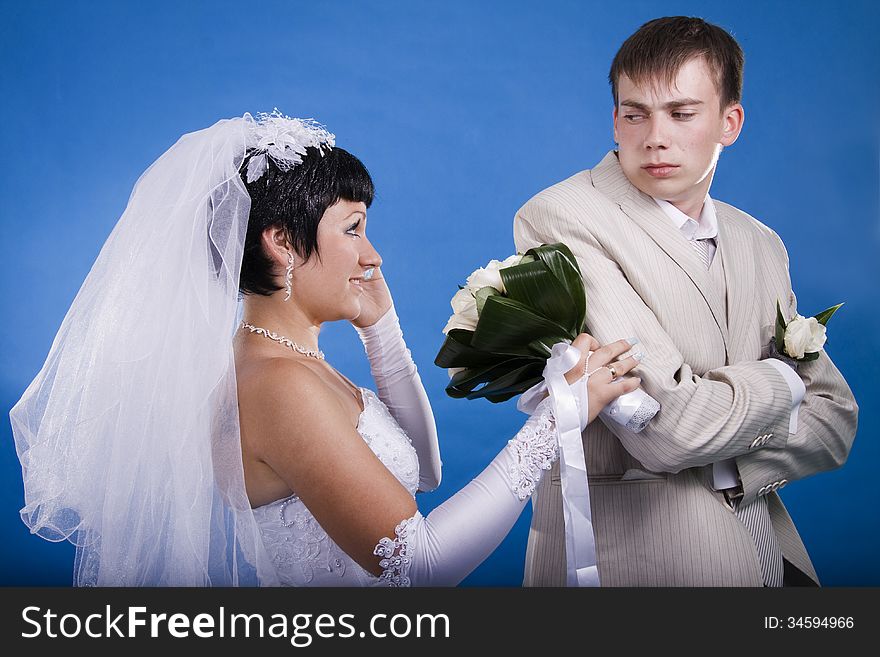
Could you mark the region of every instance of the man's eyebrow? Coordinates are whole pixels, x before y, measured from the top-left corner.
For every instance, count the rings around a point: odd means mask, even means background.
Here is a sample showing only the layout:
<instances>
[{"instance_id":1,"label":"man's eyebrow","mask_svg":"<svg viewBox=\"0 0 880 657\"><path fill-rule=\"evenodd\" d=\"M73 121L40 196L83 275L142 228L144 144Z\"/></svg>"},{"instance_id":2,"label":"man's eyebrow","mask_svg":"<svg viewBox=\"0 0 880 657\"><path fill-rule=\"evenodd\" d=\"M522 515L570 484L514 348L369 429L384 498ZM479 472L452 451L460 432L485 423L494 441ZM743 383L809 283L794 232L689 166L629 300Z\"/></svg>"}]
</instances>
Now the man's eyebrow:
<instances>
[{"instance_id":1,"label":"man's eyebrow","mask_svg":"<svg viewBox=\"0 0 880 657\"><path fill-rule=\"evenodd\" d=\"M667 110L679 108L684 106L699 105L703 104L703 101L692 98L684 98L666 102L662 108ZM650 107L644 103L634 100L628 99L621 101L620 105L634 108L643 111L648 112L650 111Z\"/></svg>"},{"instance_id":2,"label":"man's eyebrow","mask_svg":"<svg viewBox=\"0 0 880 657\"><path fill-rule=\"evenodd\" d=\"M698 105L703 104L703 101L697 99L691 98L685 98L668 102L663 105L664 109L674 109L685 106Z\"/></svg>"},{"instance_id":3,"label":"man's eyebrow","mask_svg":"<svg viewBox=\"0 0 880 657\"><path fill-rule=\"evenodd\" d=\"M628 99L621 101L620 105L630 107L644 111L649 111L649 107L645 104L638 101Z\"/></svg>"}]
</instances>

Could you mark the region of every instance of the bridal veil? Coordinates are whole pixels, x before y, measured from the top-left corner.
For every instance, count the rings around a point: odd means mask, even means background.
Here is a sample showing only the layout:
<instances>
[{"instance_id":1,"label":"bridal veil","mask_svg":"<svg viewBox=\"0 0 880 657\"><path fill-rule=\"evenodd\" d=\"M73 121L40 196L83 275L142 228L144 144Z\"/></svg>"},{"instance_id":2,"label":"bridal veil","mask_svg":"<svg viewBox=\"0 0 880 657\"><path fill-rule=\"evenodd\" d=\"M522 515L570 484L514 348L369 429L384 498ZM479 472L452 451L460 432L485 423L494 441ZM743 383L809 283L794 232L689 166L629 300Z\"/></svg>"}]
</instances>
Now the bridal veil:
<instances>
[{"instance_id":1,"label":"bridal veil","mask_svg":"<svg viewBox=\"0 0 880 657\"><path fill-rule=\"evenodd\" d=\"M126 207L61 324L42 369L10 413L17 452L23 468L25 503L20 516L32 532L50 541L70 540L76 547L75 584L106 586L241 586L278 584L246 496L241 455L235 374L231 339L237 323L239 275L250 205L239 170L248 152L262 153L293 166L306 145L332 145L333 136L314 123L285 118L276 113L255 118L247 114L184 136L141 175ZM253 157L247 174L258 178L266 158Z\"/></svg>"}]
</instances>

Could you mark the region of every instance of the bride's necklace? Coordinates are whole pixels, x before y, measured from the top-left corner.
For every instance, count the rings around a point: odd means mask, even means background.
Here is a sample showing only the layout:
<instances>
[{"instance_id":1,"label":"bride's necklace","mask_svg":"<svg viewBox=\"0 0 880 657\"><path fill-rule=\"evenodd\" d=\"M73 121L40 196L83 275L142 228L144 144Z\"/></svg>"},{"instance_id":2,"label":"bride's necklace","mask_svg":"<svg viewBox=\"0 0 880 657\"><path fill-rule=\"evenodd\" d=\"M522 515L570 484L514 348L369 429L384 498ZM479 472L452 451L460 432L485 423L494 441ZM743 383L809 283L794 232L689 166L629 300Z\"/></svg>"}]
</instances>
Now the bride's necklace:
<instances>
[{"instance_id":1,"label":"bride's necklace","mask_svg":"<svg viewBox=\"0 0 880 657\"><path fill-rule=\"evenodd\" d=\"M277 342L303 355L314 358L318 360L323 360L326 358L321 350L316 351L309 349L283 336L281 336L264 328L258 327L248 323L243 320L240 328L247 328L251 333L255 333Z\"/></svg>"}]
</instances>

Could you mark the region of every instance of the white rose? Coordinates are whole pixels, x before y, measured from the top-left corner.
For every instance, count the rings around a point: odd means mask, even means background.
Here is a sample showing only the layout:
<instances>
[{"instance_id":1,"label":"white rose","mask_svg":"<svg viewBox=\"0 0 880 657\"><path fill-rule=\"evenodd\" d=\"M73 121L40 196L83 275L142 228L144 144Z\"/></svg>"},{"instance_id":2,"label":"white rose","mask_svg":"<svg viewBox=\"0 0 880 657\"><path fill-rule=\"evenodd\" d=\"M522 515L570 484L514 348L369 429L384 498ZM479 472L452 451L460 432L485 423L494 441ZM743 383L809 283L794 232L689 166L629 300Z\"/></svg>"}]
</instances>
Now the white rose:
<instances>
[{"instance_id":1,"label":"white rose","mask_svg":"<svg viewBox=\"0 0 880 657\"><path fill-rule=\"evenodd\" d=\"M501 262L497 260L491 260L485 267L477 269L467 279L466 286L475 290L485 287L492 287L504 293L504 286L499 272L500 268Z\"/></svg>"},{"instance_id":2,"label":"white rose","mask_svg":"<svg viewBox=\"0 0 880 657\"><path fill-rule=\"evenodd\" d=\"M504 261L492 260L484 267L476 270L467 278L466 285L475 290L485 287L492 287L502 293L506 292L500 273L501 269L517 265L521 261L523 256L516 254L505 259Z\"/></svg>"},{"instance_id":3,"label":"white rose","mask_svg":"<svg viewBox=\"0 0 880 657\"><path fill-rule=\"evenodd\" d=\"M519 254L515 254L510 256L501 262L499 269L503 269L514 266L519 265L524 256Z\"/></svg>"},{"instance_id":4,"label":"white rose","mask_svg":"<svg viewBox=\"0 0 880 657\"><path fill-rule=\"evenodd\" d=\"M798 314L795 319L791 320L787 325L784 336L784 344L786 353L790 356L797 359L803 358L806 353L813 353L821 350L826 340L826 327L818 322L815 317L806 318Z\"/></svg>"},{"instance_id":5,"label":"white rose","mask_svg":"<svg viewBox=\"0 0 880 657\"><path fill-rule=\"evenodd\" d=\"M472 330L476 328L478 317L476 302L472 290L465 288L458 291L450 302L453 309L453 313L443 331L446 335L451 329L458 328Z\"/></svg>"}]
</instances>

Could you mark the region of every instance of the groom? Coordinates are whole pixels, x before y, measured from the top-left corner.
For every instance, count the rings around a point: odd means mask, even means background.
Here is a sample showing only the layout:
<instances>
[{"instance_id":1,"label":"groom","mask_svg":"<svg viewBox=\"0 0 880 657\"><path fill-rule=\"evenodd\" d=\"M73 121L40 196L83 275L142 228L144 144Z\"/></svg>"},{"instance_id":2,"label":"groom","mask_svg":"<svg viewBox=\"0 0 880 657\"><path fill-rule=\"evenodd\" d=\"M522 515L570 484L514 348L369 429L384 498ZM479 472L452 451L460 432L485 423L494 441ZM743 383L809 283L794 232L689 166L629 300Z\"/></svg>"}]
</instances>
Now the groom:
<instances>
[{"instance_id":1,"label":"groom","mask_svg":"<svg viewBox=\"0 0 880 657\"><path fill-rule=\"evenodd\" d=\"M856 431L858 408L847 383L823 350L817 360L794 367L767 356L778 299L788 320L797 314L785 247L774 231L739 209L710 198L708 193L721 149L736 142L745 118L741 100L743 55L737 42L725 30L696 18L676 17L650 20L622 45L611 66L614 136L618 146L597 165L539 193L518 212L513 229L519 253L542 243L564 242L574 251L583 274L588 303L587 328L602 344L629 335L640 337L646 358L636 371L644 388L662 407L644 431L634 435L617 425L594 422L583 433L600 578L602 586L754 586L819 585L813 565L777 490L791 482L844 464ZM535 502L526 559L525 585L551 586L565 584L564 526L558 466L541 483Z\"/></svg>"}]
</instances>

